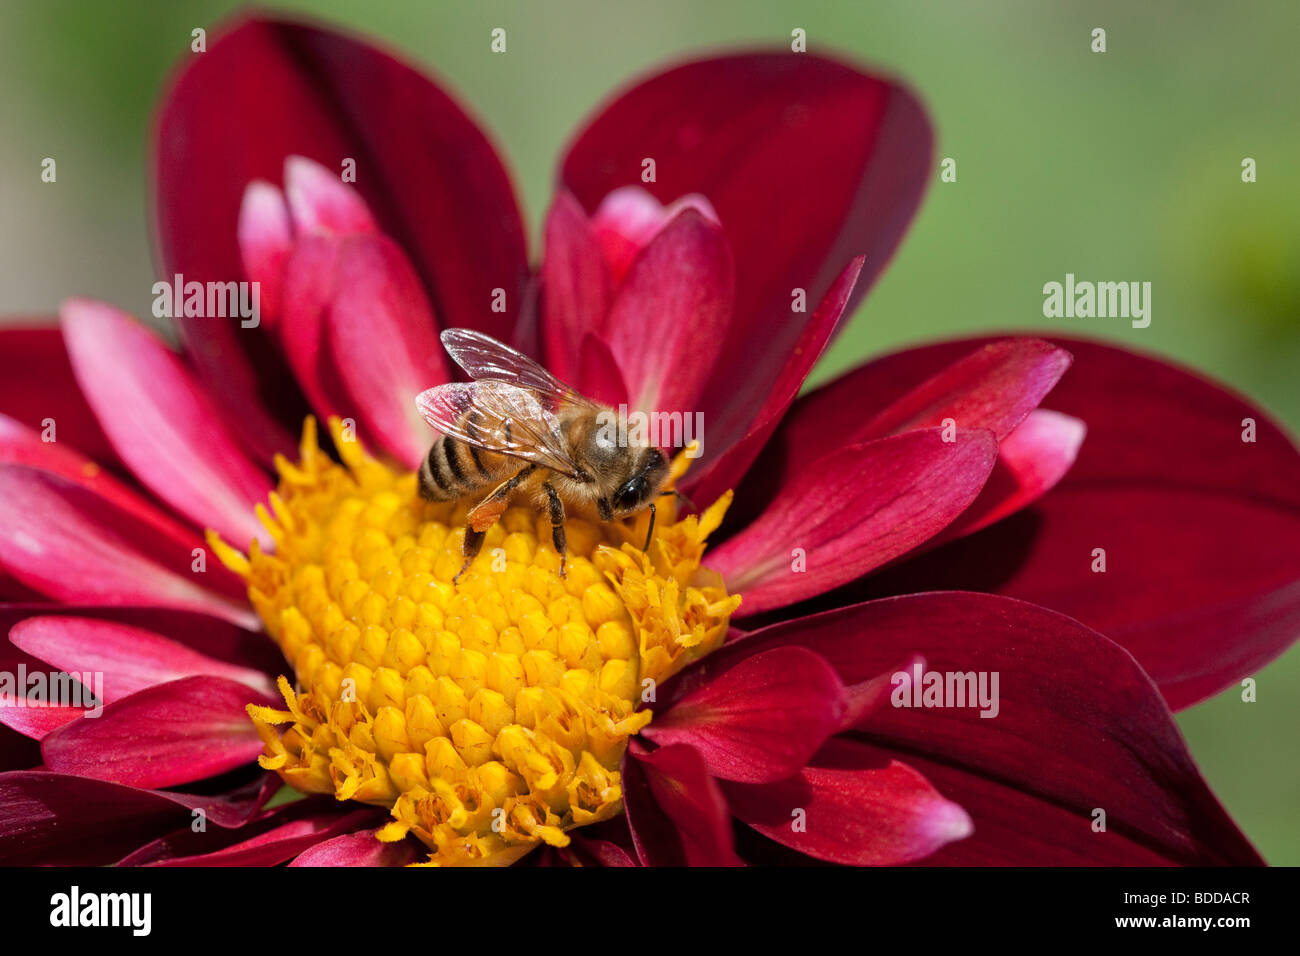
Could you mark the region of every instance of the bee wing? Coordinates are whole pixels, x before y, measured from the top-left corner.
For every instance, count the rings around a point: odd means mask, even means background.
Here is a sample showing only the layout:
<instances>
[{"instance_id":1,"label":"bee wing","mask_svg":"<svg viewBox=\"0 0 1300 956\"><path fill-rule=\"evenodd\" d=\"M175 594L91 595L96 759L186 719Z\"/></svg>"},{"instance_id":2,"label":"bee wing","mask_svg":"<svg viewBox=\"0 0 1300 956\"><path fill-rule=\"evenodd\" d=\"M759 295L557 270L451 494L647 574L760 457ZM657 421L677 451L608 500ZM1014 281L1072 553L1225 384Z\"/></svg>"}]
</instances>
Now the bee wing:
<instances>
[{"instance_id":1,"label":"bee wing","mask_svg":"<svg viewBox=\"0 0 1300 956\"><path fill-rule=\"evenodd\" d=\"M572 460L558 421L533 391L505 381L486 380L469 383L451 383L430 388L416 397L416 404L426 421L440 432L487 451L509 455L575 478L581 477L581 468Z\"/></svg>"},{"instance_id":2,"label":"bee wing","mask_svg":"<svg viewBox=\"0 0 1300 956\"><path fill-rule=\"evenodd\" d=\"M603 407L583 396L570 386L561 381L532 359L491 337L470 329L454 328L442 331L440 338L448 354L475 380L494 380L512 384L535 394L545 406L553 411L566 406L575 406L598 411Z\"/></svg>"}]
</instances>

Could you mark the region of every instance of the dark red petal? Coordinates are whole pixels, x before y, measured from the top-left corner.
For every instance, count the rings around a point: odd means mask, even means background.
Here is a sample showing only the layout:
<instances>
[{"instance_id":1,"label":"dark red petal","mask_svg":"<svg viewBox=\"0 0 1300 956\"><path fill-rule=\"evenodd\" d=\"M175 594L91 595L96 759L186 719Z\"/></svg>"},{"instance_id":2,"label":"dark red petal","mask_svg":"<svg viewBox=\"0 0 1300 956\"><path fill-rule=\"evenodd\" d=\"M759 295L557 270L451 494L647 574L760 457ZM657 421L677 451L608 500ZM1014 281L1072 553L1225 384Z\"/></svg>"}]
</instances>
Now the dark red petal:
<instances>
[{"instance_id":1,"label":"dark red petal","mask_svg":"<svg viewBox=\"0 0 1300 956\"><path fill-rule=\"evenodd\" d=\"M1052 611L1002 597L960 592L940 592L888 598L775 625L728 645L721 653L739 654L787 644L808 647L839 666L841 675L884 673L913 652L925 659L927 672L998 675L997 716L983 717L981 707L904 708L895 699L868 718L864 740L918 767L950 799L971 811L976 835L937 856L969 862L1072 863L1151 863L1156 856L1167 862L1202 865L1254 864L1260 859L1208 789L1156 687L1126 651L1087 627ZM1093 811L1106 811L1106 833L1092 833ZM1023 844L1013 841L1016 828L1025 830Z\"/></svg>"},{"instance_id":2,"label":"dark red petal","mask_svg":"<svg viewBox=\"0 0 1300 956\"><path fill-rule=\"evenodd\" d=\"M198 676L150 687L105 707L102 716L77 720L47 735L41 743L46 765L55 772L76 774L138 787L169 787L218 775L255 760L263 745L244 708L250 703L272 705L276 702L244 685L220 678Z\"/></svg>"},{"instance_id":3,"label":"dark red petal","mask_svg":"<svg viewBox=\"0 0 1300 956\"><path fill-rule=\"evenodd\" d=\"M647 78L605 105L577 135L562 163L561 180L590 212L616 187L642 184L643 159L655 160L655 181L643 185L664 204L690 193L702 193L714 206L736 256L737 318L720 352L732 360L721 365L702 406L706 422L715 421L730 402L759 408L811 316L791 312L792 290L804 289L810 302L820 301L853 256L866 256L854 301L863 296L891 256L919 201L931 164L931 132L920 103L902 87L823 57L805 53L767 52L700 60Z\"/></svg>"},{"instance_id":4,"label":"dark red petal","mask_svg":"<svg viewBox=\"0 0 1300 956\"><path fill-rule=\"evenodd\" d=\"M831 666L815 654L800 648L782 648L754 655L717 674L709 682L663 707L657 706L655 719L642 735L659 745L689 744L701 755L713 777L748 783L765 783L794 775L841 725L848 704L844 688Z\"/></svg>"},{"instance_id":5,"label":"dark red petal","mask_svg":"<svg viewBox=\"0 0 1300 956\"><path fill-rule=\"evenodd\" d=\"M1027 511L903 565L834 598L840 604L879 594L945 588L994 591L1065 612L1128 648L1157 683L1172 708L1186 707L1255 672L1300 636L1300 455L1290 437L1257 408L1200 376L1158 360L1094 342L1062 340L1075 357L1075 365L1051 394L1051 407L1083 421L1089 431L1075 462L1062 482ZM942 364L959 343L916 350L901 357L915 374L923 364ZM1106 550L1106 573L1092 572L1097 547ZM1256 422L1254 443L1242 442L1245 419Z\"/></svg>"},{"instance_id":6,"label":"dark red petal","mask_svg":"<svg viewBox=\"0 0 1300 956\"><path fill-rule=\"evenodd\" d=\"M166 841L160 841L121 861L118 865L187 866L231 867L240 866L277 866L360 827L373 825L382 811L374 808L341 813L337 806L322 809L312 809L254 836L210 852L185 855L170 855Z\"/></svg>"},{"instance_id":7,"label":"dark red petal","mask_svg":"<svg viewBox=\"0 0 1300 956\"><path fill-rule=\"evenodd\" d=\"M203 796L139 789L82 776L31 770L0 774L0 864L8 866L31 865L105 865L165 832L195 819L194 810L202 810L210 823L224 827L238 827L260 808L270 794L261 779L222 796Z\"/></svg>"},{"instance_id":8,"label":"dark red petal","mask_svg":"<svg viewBox=\"0 0 1300 956\"><path fill-rule=\"evenodd\" d=\"M43 319L49 327L15 328L0 328L0 412L39 433L45 429L47 418L55 421L55 439L104 464L115 463L116 456L76 383L56 318Z\"/></svg>"},{"instance_id":9,"label":"dark red petal","mask_svg":"<svg viewBox=\"0 0 1300 956\"><path fill-rule=\"evenodd\" d=\"M636 410L690 413L699 410L701 396L709 382L731 319L735 289L731 257L722 228L693 209L685 209L659 232L635 259L612 304L605 335L627 383L631 407Z\"/></svg>"},{"instance_id":10,"label":"dark red petal","mask_svg":"<svg viewBox=\"0 0 1300 956\"><path fill-rule=\"evenodd\" d=\"M942 530L974 500L989 475L998 452L992 432L978 429L959 430L953 442L944 441L940 429L924 429L850 446L823 458L816 467L796 475L757 520L710 553L709 565L724 575L730 589L744 597L737 615L746 616L801 601L840 586L912 550Z\"/></svg>"},{"instance_id":11,"label":"dark red petal","mask_svg":"<svg viewBox=\"0 0 1300 956\"><path fill-rule=\"evenodd\" d=\"M563 381L578 385L579 359L586 334L604 332L611 293L611 279L608 266L590 222L581 207L567 191L560 190L556 196L545 223L545 245L541 271L543 318L541 329L543 352L548 369Z\"/></svg>"},{"instance_id":12,"label":"dark red petal","mask_svg":"<svg viewBox=\"0 0 1300 956\"><path fill-rule=\"evenodd\" d=\"M393 843L380 842L375 836L376 830L372 829L342 835L317 843L294 858L289 867L376 867L403 866L416 861L418 854L411 841L405 840Z\"/></svg>"},{"instance_id":13,"label":"dark red petal","mask_svg":"<svg viewBox=\"0 0 1300 956\"><path fill-rule=\"evenodd\" d=\"M859 255L846 267L818 307L757 413L737 403L728 406L721 420L709 424L702 453L703 463L688 472L682 487L701 501L713 501L730 489L735 488L795 399L806 378L824 351L837 327L862 268L863 258Z\"/></svg>"},{"instance_id":14,"label":"dark red petal","mask_svg":"<svg viewBox=\"0 0 1300 956\"><path fill-rule=\"evenodd\" d=\"M971 819L961 806L943 797L919 772L903 763L883 758L854 742L835 738L807 766L789 780L757 785L727 783L723 787L734 814L765 836L814 858L848 865L895 865L923 858L949 843L967 838L972 830Z\"/></svg>"},{"instance_id":15,"label":"dark red petal","mask_svg":"<svg viewBox=\"0 0 1300 956\"><path fill-rule=\"evenodd\" d=\"M625 810L637 854L642 864L648 866L702 865L707 866L735 865L739 862L734 854L730 815L718 785L709 772L703 757L688 744L674 744L649 752L633 741L622 763L622 780Z\"/></svg>"},{"instance_id":16,"label":"dark red petal","mask_svg":"<svg viewBox=\"0 0 1300 956\"><path fill-rule=\"evenodd\" d=\"M356 186L383 230L409 253L427 288L434 312L448 325L478 327L500 338L508 338L518 313L527 266L523 229L509 180L490 142L451 99L421 74L371 45L314 26L252 17L239 20L209 42L207 53L189 56L162 105L155 140L155 190L153 206L164 274L182 273L187 281L232 280L242 276L236 222L245 186L256 178L278 183L285 158L301 154L339 172L345 159L356 160ZM197 364L228 393L232 414L265 444L279 449L293 442L262 409L266 403L287 402L285 368L270 359L265 338L228 321L194 318L181 320ZM507 311L496 314L490 307L494 288L505 289Z\"/></svg>"}]
</instances>

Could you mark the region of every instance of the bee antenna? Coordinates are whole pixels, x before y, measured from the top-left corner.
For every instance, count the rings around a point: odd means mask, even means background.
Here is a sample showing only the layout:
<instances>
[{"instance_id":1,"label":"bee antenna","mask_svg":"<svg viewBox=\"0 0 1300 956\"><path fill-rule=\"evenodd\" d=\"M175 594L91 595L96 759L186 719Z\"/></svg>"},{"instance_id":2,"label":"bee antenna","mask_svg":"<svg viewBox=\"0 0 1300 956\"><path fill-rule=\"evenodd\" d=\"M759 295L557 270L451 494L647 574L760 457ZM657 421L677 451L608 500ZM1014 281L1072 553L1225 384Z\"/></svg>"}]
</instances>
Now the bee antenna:
<instances>
[{"instance_id":1,"label":"bee antenna","mask_svg":"<svg viewBox=\"0 0 1300 956\"><path fill-rule=\"evenodd\" d=\"M660 496L673 495L687 506L689 510L698 513L698 510L691 499L681 492L675 489L671 489L661 492Z\"/></svg>"},{"instance_id":2,"label":"bee antenna","mask_svg":"<svg viewBox=\"0 0 1300 956\"><path fill-rule=\"evenodd\" d=\"M652 502L649 507L651 517L647 531L647 535L645 544L642 550L648 552L656 519L656 505Z\"/></svg>"}]
</instances>

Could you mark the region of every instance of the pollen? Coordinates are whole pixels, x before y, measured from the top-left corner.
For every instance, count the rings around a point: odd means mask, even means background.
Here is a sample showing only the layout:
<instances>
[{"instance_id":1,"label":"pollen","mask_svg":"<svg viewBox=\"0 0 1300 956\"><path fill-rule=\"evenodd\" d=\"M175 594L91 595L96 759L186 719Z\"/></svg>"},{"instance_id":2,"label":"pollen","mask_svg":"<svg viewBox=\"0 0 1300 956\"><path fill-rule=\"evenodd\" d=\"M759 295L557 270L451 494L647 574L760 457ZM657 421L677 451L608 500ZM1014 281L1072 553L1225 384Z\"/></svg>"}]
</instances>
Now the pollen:
<instances>
[{"instance_id":1,"label":"pollen","mask_svg":"<svg viewBox=\"0 0 1300 956\"><path fill-rule=\"evenodd\" d=\"M252 543L247 557L209 532L208 541L226 566L246 580L250 600L294 673L279 679L285 709L251 705L247 709L265 745L259 763L302 792L389 807L392 819L377 834L385 842L414 836L429 849L428 864L509 864L541 844L565 847L572 828L608 819L622 811L620 763L628 741L651 721L655 685L721 645L740 597L727 595L720 577L701 565L707 537L721 522L730 494L701 514L678 520L673 500L665 497L649 551L642 551L648 517L611 523L571 518L567 523L567 575L562 577L546 518L527 505L511 506L489 531L479 556L458 582L467 503L429 503L418 497L416 476L373 458L336 420L330 423L339 464L319 448L314 419L306 420L298 462L279 459L279 487L258 514L274 541L273 554ZM685 462L679 455L671 474L680 478Z\"/></svg>"}]
</instances>

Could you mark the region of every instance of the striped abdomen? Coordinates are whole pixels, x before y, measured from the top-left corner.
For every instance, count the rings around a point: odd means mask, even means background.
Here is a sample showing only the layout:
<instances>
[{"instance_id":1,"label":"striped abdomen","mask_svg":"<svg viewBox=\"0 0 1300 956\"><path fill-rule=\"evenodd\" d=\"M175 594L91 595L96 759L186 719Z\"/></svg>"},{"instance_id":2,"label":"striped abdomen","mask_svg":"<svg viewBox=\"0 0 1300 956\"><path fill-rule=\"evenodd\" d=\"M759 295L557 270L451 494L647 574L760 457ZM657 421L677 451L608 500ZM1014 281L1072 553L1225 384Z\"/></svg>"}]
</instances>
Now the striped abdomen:
<instances>
[{"instance_id":1,"label":"striped abdomen","mask_svg":"<svg viewBox=\"0 0 1300 956\"><path fill-rule=\"evenodd\" d=\"M484 488L490 488L500 480L499 473L506 457L483 451L459 439L444 435L437 438L419 469L419 487L421 495L429 500L438 501L453 500Z\"/></svg>"}]
</instances>

